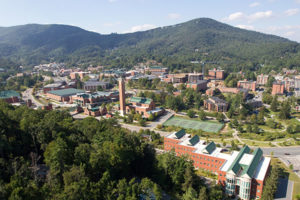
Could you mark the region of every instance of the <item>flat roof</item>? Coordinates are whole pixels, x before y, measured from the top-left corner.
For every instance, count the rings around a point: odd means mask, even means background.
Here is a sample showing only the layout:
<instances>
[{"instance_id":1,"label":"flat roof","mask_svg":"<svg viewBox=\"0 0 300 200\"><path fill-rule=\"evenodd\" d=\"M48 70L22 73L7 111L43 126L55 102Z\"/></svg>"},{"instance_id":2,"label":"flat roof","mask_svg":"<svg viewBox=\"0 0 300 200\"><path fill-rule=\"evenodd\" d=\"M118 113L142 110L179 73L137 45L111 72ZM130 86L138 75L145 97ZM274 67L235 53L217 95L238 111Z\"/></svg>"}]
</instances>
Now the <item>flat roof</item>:
<instances>
[{"instance_id":1,"label":"flat roof","mask_svg":"<svg viewBox=\"0 0 300 200\"><path fill-rule=\"evenodd\" d=\"M70 96L74 95L78 93L83 93L86 91L72 88L68 88L68 89L57 90L49 91L48 93L59 96Z\"/></svg>"}]
</instances>

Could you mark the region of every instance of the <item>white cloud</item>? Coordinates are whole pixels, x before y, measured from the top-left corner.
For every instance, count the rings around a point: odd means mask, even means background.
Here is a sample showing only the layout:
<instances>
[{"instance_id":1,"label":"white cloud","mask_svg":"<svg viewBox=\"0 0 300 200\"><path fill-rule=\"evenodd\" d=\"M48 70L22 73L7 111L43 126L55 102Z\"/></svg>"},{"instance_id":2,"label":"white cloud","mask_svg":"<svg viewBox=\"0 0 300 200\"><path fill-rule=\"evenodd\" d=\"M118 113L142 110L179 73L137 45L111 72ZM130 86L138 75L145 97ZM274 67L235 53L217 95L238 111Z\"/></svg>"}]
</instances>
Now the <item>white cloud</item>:
<instances>
[{"instance_id":1,"label":"white cloud","mask_svg":"<svg viewBox=\"0 0 300 200\"><path fill-rule=\"evenodd\" d=\"M260 19L269 18L273 16L273 12L269 10L270 11L261 12L257 12L252 14L247 17L249 21L250 22L255 21Z\"/></svg>"},{"instance_id":2,"label":"white cloud","mask_svg":"<svg viewBox=\"0 0 300 200\"><path fill-rule=\"evenodd\" d=\"M169 19L178 19L182 16L180 14L176 13L169 13L168 16Z\"/></svg>"},{"instance_id":3,"label":"white cloud","mask_svg":"<svg viewBox=\"0 0 300 200\"><path fill-rule=\"evenodd\" d=\"M157 26L150 24L142 24L144 25L139 25L131 27L131 29L123 32L124 33L130 33L134 32L143 31L156 28Z\"/></svg>"},{"instance_id":4,"label":"white cloud","mask_svg":"<svg viewBox=\"0 0 300 200\"><path fill-rule=\"evenodd\" d=\"M258 2L254 2L250 4L249 7L256 7L260 5L260 3Z\"/></svg>"},{"instance_id":5,"label":"white cloud","mask_svg":"<svg viewBox=\"0 0 300 200\"><path fill-rule=\"evenodd\" d=\"M289 9L284 12L287 16L291 16L295 15L299 13L299 9L297 8L293 9Z\"/></svg>"},{"instance_id":6,"label":"white cloud","mask_svg":"<svg viewBox=\"0 0 300 200\"><path fill-rule=\"evenodd\" d=\"M245 17L244 13L240 12L238 12L230 14L226 19L225 17L225 20L230 21L240 20L241 19Z\"/></svg>"},{"instance_id":7,"label":"white cloud","mask_svg":"<svg viewBox=\"0 0 300 200\"><path fill-rule=\"evenodd\" d=\"M231 21L246 20L250 23L257 20L262 19L264 19L269 18L273 16L273 13L270 9L269 11L259 12L254 13L249 15L247 15L242 12L238 12L230 14L228 17L224 18L225 23L226 21Z\"/></svg>"},{"instance_id":8,"label":"white cloud","mask_svg":"<svg viewBox=\"0 0 300 200\"><path fill-rule=\"evenodd\" d=\"M289 37L293 36L297 33L294 31L288 31L290 32L286 32L284 35L284 36Z\"/></svg>"},{"instance_id":9,"label":"white cloud","mask_svg":"<svg viewBox=\"0 0 300 200\"><path fill-rule=\"evenodd\" d=\"M243 29L254 30L254 26L248 25L244 25L240 24L242 25L236 25L236 27Z\"/></svg>"}]
</instances>

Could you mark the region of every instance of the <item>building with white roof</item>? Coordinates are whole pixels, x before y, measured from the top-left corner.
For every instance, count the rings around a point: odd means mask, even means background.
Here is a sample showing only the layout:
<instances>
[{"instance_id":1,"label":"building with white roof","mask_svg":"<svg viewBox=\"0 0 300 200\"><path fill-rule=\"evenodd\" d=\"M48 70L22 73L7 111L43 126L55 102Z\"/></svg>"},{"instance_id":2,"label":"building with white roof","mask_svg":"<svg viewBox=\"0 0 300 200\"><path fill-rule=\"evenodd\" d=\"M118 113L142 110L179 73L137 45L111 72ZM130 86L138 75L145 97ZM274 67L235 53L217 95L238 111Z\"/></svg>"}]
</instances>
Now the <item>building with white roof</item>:
<instances>
[{"instance_id":1,"label":"building with white roof","mask_svg":"<svg viewBox=\"0 0 300 200\"><path fill-rule=\"evenodd\" d=\"M270 157L263 157L263 151L259 148L255 149L252 153L249 147L245 146L239 151L234 151L230 153L224 153L222 148L217 148L214 142L207 143L203 141L196 135L192 137L190 134L186 134L184 130L176 132L169 135L164 138L164 149L168 151L174 150L177 156L184 155L188 155L194 162L194 168L207 170L218 175L218 183L225 187L226 193L231 196L235 195L244 200L253 199L259 199L261 198L263 186L270 166Z\"/></svg>"}]
</instances>

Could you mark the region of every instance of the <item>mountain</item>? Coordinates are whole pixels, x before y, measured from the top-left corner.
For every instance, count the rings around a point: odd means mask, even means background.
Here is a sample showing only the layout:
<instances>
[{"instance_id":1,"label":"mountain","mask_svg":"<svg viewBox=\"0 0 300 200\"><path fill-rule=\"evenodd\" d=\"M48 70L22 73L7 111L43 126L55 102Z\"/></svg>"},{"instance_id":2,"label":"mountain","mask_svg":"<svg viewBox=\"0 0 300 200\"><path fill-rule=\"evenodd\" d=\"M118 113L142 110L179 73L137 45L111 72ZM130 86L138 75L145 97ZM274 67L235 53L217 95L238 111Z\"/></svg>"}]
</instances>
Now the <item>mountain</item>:
<instances>
[{"instance_id":1,"label":"mountain","mask_svg":"<svg viewBox=\"0 0 300 200\"><path fill-rule=\"evenodd\" d=\"M208 60L229 66L268 64L278 67L286 66L291 67L299 67L300 47L299 43L273 35L269 35L237 28L208 18L199 18L183 23L171 26L162 27L146 31L124 34L111 34L105 35L84 30L80 28L66 25L44 25L32 24L10 27L0 27L0 58L5 58L24 65L32 65L52 61L61 61L71 63L98 63L116 66L127 67L142 61L149 59L154 59L170 67L177 68L181 68L185 65L190 65L188 61L195 60Z\"/></svg>"}]
</instances>

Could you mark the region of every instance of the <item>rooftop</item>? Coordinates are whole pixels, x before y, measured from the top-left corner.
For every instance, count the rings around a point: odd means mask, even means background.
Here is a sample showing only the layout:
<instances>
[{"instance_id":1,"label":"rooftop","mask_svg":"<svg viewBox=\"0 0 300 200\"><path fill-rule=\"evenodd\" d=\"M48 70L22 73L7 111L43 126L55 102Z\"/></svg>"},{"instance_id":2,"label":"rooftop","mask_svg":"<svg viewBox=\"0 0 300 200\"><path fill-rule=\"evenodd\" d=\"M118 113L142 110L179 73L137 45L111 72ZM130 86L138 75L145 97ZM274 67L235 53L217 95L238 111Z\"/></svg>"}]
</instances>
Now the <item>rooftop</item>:
<instances>
[{"instance_id":1,"label":"rooftop","mask_svg":"<svg viewBox=\"0 0 300 200\"><path fill-rule=\"evenodd\" d=\"M80 93L84 93L84 90L82 90L71 88L67 88L69 89L57 90L49 91L48 93L63 97L66 96L70 96Z\"/></svg>"},{"instance_id":2,"label":"rooftop","mask_svg":"<svg viewBox=\"0 0 300 200\"><path fill-rule=\"evenodd\" d=\"M130 102L132 102L144 104L150 104L152 101L152 99L141 97L131 97Z\"/></svg>"},{"instance_id":3,"label":"rooftop","mask_svg":"<svg viewBox=\"0 0 300 200\"><path fill-rule=\"evenodd\" d=\"M8 90L4 91L0 91L0 99L5 99L13 97L17 97L20 98L20 94L17 92L13 90Z\"/></svg>"}]
</instances>

